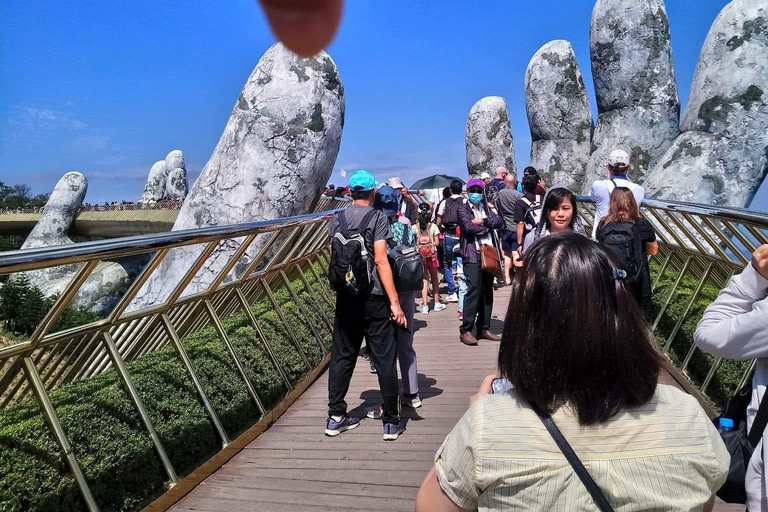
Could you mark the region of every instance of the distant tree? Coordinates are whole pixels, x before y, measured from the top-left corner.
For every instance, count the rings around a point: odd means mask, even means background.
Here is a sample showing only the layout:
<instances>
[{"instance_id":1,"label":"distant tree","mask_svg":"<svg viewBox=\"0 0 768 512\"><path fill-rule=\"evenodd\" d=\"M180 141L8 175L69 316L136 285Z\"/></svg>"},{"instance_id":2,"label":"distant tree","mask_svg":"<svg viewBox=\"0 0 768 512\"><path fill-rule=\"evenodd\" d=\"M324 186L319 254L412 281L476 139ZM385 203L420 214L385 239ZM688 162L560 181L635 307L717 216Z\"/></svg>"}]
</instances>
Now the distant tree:
<instances>
[{"instance_id":1,"label":"distant tree","mask_svg":"<svg viewBox=\"0 0 768 512\"><path fill-rule=\"evenodd\" d=\"M30 186L25 184L19 184L11 186L0 181L0 209L36 208L44 206L51 194L39 194L32 197Z\"/></svg>"}]
</instances>

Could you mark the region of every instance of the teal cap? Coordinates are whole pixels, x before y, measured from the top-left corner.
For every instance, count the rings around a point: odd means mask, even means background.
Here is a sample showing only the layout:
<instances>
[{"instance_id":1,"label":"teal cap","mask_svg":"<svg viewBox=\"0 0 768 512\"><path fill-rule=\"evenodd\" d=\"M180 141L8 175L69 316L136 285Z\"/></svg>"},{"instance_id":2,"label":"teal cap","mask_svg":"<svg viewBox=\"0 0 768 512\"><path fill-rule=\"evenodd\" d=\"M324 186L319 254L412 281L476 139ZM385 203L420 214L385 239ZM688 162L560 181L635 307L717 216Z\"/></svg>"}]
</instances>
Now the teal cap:
<instances>
[{"instance_id":1,"label":"teal cap","mask_svg":"<svg viewBox=\"0 0 768 512\"><path fill-rule=\"evenodd\" d=\"M351 177L349 181L349 186L351 191L369 191L374 189L377 184L375 177L370 172L363 170L357 170Z\"/></svg>"}]
</instances>

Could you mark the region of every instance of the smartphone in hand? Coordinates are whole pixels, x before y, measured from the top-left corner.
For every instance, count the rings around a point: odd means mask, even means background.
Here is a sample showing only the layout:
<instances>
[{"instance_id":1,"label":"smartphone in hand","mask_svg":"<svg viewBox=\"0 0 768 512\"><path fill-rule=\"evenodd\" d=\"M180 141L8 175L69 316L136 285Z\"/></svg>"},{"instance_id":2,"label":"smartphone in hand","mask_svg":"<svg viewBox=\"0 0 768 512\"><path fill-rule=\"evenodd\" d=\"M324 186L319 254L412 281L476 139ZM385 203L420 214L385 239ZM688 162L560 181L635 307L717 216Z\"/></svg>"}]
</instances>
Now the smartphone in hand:
<instances>
[{"instance_id":1,"label":"smartphone in hand","mask_svg":"<svg viewBox=\"0 0 768 512\"><path fill-rule=\"evenodd\" d=\"M497 378L492 381L492 392L495 394L500 394L512 389L512 385L507 379L501 378Z\"/></svg>"}]
</instances>

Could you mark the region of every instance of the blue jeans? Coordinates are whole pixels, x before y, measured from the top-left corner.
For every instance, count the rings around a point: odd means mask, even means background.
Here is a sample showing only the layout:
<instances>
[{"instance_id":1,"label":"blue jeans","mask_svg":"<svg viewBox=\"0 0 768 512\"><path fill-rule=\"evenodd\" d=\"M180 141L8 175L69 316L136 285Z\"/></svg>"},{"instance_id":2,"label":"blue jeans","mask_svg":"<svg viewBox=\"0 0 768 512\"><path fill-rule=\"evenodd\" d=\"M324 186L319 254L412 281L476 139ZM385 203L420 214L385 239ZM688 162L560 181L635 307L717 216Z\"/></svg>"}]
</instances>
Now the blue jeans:
<instances>
[{"instance_id":1,"label":"blue jeans","mask_svg":"<svg viewBox=\"0 0 768 512\"><path fill-rule=\"evenodd\" d=\"M443 260L444 274L448 289L448 295L457 294L457 287L453 277L452 266L455 259L454 247L459 243L459 239L447 236L446 235L443 242L444 246L444 258Z\"/></svg>"}]
</instances>

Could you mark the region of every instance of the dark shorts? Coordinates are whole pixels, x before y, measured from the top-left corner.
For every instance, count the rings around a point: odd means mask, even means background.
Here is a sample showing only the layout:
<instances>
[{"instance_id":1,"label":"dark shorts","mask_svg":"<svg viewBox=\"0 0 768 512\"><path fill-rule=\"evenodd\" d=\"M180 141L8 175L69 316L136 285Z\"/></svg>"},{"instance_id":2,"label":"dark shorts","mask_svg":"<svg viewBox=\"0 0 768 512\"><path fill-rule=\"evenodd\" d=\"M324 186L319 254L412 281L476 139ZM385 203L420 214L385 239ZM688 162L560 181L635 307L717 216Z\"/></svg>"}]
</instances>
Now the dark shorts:
<instances>
[{"instance_id":1,"label":"dark shorts","mask_svg":"<svg viewBox=\"0 0 768 512\"><path fill-rule=\"evenodd\" d=\"M502 231L501 234L502 242L502 246L503 252L507 253L511 252L516 251L518 247L517 240L517 235L516 231Z\"/></svg>"}]
</instances>

